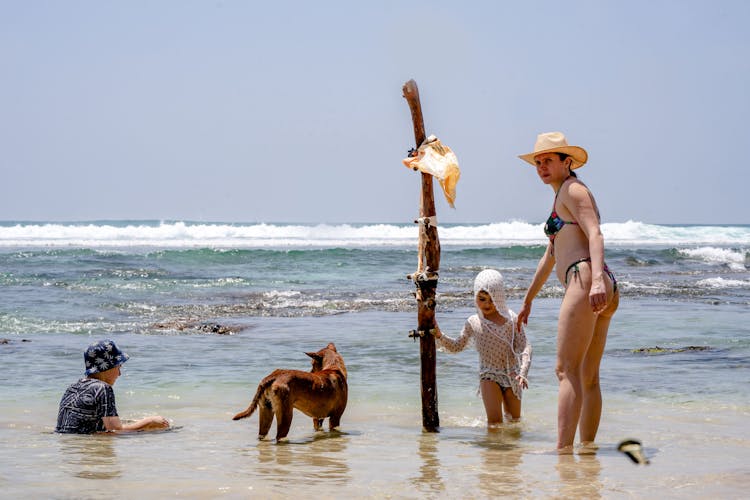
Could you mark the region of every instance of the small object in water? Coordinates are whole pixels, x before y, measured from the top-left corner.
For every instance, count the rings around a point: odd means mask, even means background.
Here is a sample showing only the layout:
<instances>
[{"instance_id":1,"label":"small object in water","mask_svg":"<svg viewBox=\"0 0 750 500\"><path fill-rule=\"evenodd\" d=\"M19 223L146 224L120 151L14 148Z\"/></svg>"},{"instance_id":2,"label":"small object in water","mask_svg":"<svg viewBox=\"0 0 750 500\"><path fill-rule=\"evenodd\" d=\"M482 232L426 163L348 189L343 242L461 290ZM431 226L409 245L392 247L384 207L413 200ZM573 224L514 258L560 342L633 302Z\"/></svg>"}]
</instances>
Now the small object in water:
<instances>
[{"instance_id":1,"label":"small object in water","mask_svg":"<svg viewBox=\"0 0 750 500\"><path fill-rule=\"evenodd\" d=\"M708 346L688 346L672 348L668 347L662 347L658 346L635 349L632 351L633 353L654 354L661 354L680 353L688 351L707 351L712 349Z\"/></svg>"},{"instance_id":2,"label":"small object in water","mask_svg":"<svg viewBox=\"0 0 750 500\"><path fill-rule=\"evenodd\" d=\"M629 439L621 442L618 446L618 451L622 452L628 456L635 464L646 465L650 463L650 462L645 455L640 441Z\"/></svg>"},{"instance_id":3,"label":"small object in water","mask_svg":"<svg viewBox=\"0 0 750 500\"><path fill-rule=\"evenodd\" d=\"M215 323L204 323L197 326L196 328L201 331L208 333L214 333L222 335L233 334L235 329L233 327L219 324Z\"/></svg>"}]
</instances>

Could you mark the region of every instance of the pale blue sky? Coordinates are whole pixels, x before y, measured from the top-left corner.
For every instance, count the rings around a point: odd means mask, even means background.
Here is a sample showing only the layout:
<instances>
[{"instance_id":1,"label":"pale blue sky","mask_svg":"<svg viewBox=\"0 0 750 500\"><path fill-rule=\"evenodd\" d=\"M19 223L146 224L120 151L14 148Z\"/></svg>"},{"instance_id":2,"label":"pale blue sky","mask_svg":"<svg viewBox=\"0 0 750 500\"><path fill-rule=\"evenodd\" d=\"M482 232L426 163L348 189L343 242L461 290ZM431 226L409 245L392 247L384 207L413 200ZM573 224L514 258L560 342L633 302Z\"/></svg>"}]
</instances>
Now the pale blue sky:
<instances>
[{"instance_id":1,"label":"pale blue sky","mask_svg":"<svg viewBox=\"0 0 750 500\"><path fill-rule=\"evenodd\" d=\"M455 210L449 208L436 186L438 218L445 222L541 221L546 218L554 195L516 155L531 151L538 132L558 130L589 151L590 163L578 171L594 192L605 222L640 221L654 223L747 223L747 147L750 110L750 2L738 1L413 1L240 2L236 1L0 1L0 166L3 175L0 220L160 219L267 222L411 222L418 209L419 179L399 162L413 144L411 120L400 86L413 77L420 87L427 131L436 134L457 153L462 171Z\"/></svg>"}]
</instances>

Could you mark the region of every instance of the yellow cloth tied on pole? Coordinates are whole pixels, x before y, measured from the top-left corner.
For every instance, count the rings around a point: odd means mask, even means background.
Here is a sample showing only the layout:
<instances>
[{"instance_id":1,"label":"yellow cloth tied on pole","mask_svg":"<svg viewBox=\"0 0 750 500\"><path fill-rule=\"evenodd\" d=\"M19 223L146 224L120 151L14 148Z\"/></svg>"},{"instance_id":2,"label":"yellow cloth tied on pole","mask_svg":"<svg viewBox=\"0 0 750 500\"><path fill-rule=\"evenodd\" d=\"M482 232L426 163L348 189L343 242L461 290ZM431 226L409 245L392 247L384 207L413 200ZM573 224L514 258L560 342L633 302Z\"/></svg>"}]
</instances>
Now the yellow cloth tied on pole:
<instances>
[{"instance_id":1,"label":"yellow cloth tied on pole","mask_svg":"<svg viewBox=\"0 0 750 500\"><path fill-rule=\"evenodd\" d=\"M407 158L402 161L405 166L433 176L437 178L447 201L451 207L455 208L454 203L456 195L456 185L460 177L460 172L457 157L449 147L441 143L439 139L432 134L417 148L417 156Z\"/></svg>"}]
</instances>

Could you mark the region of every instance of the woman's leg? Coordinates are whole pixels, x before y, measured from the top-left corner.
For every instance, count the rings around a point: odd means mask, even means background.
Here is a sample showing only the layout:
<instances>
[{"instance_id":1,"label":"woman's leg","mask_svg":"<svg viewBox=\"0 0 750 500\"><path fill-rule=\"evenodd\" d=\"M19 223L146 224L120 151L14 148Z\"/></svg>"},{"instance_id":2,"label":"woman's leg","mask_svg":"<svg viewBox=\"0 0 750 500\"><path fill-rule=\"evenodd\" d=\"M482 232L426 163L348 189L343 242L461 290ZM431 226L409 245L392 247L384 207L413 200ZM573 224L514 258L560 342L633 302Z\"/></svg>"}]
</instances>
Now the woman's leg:
<instances>
[{"instance_id":1,"label":"woman's leg","mask_svg":"<svg viewBox=\"0 0 750 500\"><path fill-rule=\"evenodd\" d=\"M487 416L488 425L495 425L503 422L502 406L503 396L500 386L496 382L488 380L480 380L480 389Z\"/></svg>"},{"instance_id":2,"label":"woman's leg","mask_svg":"<svg viewBox=\"0 0 750 500\"><path fill-rule=\"evenodd\" d=\"M558 406L558 449L565 448L573 445L584 399L582 373L582 365L592 340L596 318L589 303L587 286L583 286L579 278L569 284L562 302L558 324L557 351L557 360L556 371L559 381Z\"/></svg>"},{"instance_id":3,"label":"woman's leg","mask_svg":"<svg viewBox=\"0 0 750 500\"><path fill-rule=\"evenodd\" d=\"M502 389L503 403L505 410L509 413L513 420L519 420L521 417L521 400L517 398L512 389L512 388L507 387Z\"/></svg>"},{"instance_id":4,"label":"woman's leg","mask_svg":"<svg viewBox=\"0 0 750 500\"><path fill-rule=\"evenodd\" d=\"M587 352L582 365L583 388L583 399L582 410L579 425L579 435L582 443L594 442L599 426L602 408L602 399L599 381L599 369L605 346L609 325L619 303L619 294L615 293L605 310L600 313L596 319L592 341Z\"/></svg>"}]
</instances>

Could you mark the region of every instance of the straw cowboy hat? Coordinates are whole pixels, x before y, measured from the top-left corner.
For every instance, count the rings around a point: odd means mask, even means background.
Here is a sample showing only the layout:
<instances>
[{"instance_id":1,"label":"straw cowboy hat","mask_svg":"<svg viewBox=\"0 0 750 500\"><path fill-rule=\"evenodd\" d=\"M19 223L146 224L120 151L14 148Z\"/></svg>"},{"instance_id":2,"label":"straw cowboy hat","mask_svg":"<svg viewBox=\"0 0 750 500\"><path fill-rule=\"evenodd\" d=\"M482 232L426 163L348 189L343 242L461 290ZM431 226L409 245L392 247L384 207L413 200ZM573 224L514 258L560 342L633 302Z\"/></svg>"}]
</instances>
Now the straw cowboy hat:
<instances>
[{"instance_id":1,"label":"straw cowboy hat","mask_svg":"<svg viewBox=\"0 0 750 500\"><path fill-rule=\"evenodd\" d=\"M563 153L569 155L572 159L571 169L576 169L582 166L587 162L588 156L586 150L578 146L569 146L563 133L559 132L548 132L539 134L536 141L533 152L518 157L534 166L536 165L534 159L535 156L545 153Z\"/></svg>"}]
</instances>

